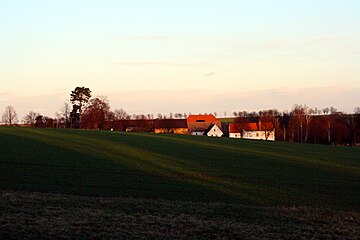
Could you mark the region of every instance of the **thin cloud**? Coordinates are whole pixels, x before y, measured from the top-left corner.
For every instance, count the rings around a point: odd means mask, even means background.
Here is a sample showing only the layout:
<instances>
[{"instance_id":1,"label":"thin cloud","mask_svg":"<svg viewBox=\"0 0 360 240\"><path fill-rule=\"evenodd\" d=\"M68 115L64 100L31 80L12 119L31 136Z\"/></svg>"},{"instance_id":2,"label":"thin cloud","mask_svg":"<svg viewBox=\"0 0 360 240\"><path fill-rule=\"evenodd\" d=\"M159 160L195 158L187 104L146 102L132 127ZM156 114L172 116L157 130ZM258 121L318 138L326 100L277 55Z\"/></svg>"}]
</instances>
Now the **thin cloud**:
<instances>
[{"instance_id":1,"label":"thin cloud","mask_svg":"<svg viewBox=\"0 0 360 240\"><path fill-rule=\"evenodd\" d=\"M115 109L121 107L125 109L130 113L156 113L185 112L200 113L217 111L218 113L244 110L249 111L257 111L265 109L275 108L281 110L291 110L294 104L305 104L311 107L316 107L320 109L325 107L332 106L346 112L352 112L358 101L359 103L360 88L316 87L318 88L281 88L253 91L240 91L228 92L205 89L187 90L138 91L115 93L109 93L109 98L112 99L112 107ZM147 101L143 102L143 96L146 96ZM142 111L137 112L138 108Z\"/></svg>"},{"instance_id":2,"label":"thin cloud","mask_svg":"<svg viewBox=\"0 0 360 240\"><path fill-rule=\"evenodd\" d=\"M174 38L164 35L140 35L138 36L132 36L117 38L118 41L169 41Z\"/></svg>"},{"instance_id":3,"label":"thin cloud","mask_svg":"<svg viewBox=\"0 0 360 240\"><path fill-rule=\"evenodd\" d=\"M2 97L7 96L11 94L10 92L0 92L0 96Z\"/></svg>"},{"instance_id":4,"label":"thin cloud","mask_svg":"<svg viewBox=\"0 0 360 240\"><path fill-rule=\"evenodd\" d=\"M8 101L11 97L12 96L10 92L0 92L0 102L3 102Z\"/></svg>"},{"instance_id":5,"label":"thin cloud","mask_svg":"<svg viewBox=\"0 0 360 240\"><path fill-rule=\"evenodd\" d=\"M200 66L204 66L209 64L210 63L203 62L199 62L181 63L161 62L155 62L157 61L151 62L153 61L146 62L118 62L110 63L115 65L134 66L159 66L178 67L187 67Z\"/></svg>"},{"instance_id":6,"label":"thin cloud","mask_svg":"<svg viewBox=\"0 0 360 240\"><path fill-rule=\"evenodd\" d=\"M69 89L65 88L59 88L57 89L53 89L53 91L58 92L69 91Z\"/></svg>"},{"instance_id":7,"label":"thin cloud","mask_svg":"<svg viewBox=\"0 0 360 240\"><path fill-rule=\"evenodd\" d=\"M204 75L206 77L210 77L215 75L216 74L212 72Z\"/></svg>"},{"instance_id":8,"label":"thin cloud","mask_svg":"<svg viewBox=\"0 0 360 240\"><path fill-rule=\"evenodd\" d=\"M326 44L334 42L341 41L353 40L353 37L347 36L323 36L325 37L320 37L314 38L304 42L304 44Z\"/></svg>"},{"instance_id":9,"label":"thin cloud","mask_svg":"<svg viewBox=\"0 0 360 240\"><path fill-rule=\"evenodd\" d=\"M259 48L261 49L265 49L269 50L274 49L287 49L305 47L317 45L323 45L344 41L349 41L354 39L354 37L348 36L323 36L319 37L316 37L299 41L273 41L265 43L260 44Z\"/></svg>"}]
</instances>

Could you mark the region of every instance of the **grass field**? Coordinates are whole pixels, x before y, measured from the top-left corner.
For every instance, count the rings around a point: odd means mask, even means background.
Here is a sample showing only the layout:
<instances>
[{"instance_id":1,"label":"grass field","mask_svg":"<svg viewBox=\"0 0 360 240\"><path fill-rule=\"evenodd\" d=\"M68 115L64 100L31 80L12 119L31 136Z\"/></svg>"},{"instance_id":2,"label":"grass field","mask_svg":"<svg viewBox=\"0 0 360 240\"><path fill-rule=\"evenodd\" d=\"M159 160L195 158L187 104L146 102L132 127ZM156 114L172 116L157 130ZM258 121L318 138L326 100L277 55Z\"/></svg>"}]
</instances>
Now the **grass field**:
<instances>
[{"instance_id":1,"label":"grass field","mask_svg":"<svg viewBox=\"0 0 360 240\"><path fill-rule=\"evenodd\" d=\"M224 138L218 139L202 137L74 130L0 127L0 154L1 222L1 232L7 237L20 238L31 232L35 234L45 234L47 228L33 221L55 215L60 227L52 226L49 237L57 231L64 232L67 237L94 234L99 237L126 223L120 221L116 226L108 226L108 232L102 225L98 233L89 227L92 218L104 222L115 222L119 214L126 219L131 218L126 236L142 236L146 235L177 238L182 236L225 237L229 238L250 236L273 237L286 236L290 237L327 236L356 238L360 223L359 215L360 203L360 148L337 147L279 142L249 141ZM59 224L71 216L75 219L85 219L79 228ZM34 223L28 230L21 222L27 220ZM148 216L150 223L141 221L141 216ZM120 237L115 234L106 237ZM114 207L114 215L109 214ZM98 201L107 203L98 205Z\"/></svg>"}]
</instances>

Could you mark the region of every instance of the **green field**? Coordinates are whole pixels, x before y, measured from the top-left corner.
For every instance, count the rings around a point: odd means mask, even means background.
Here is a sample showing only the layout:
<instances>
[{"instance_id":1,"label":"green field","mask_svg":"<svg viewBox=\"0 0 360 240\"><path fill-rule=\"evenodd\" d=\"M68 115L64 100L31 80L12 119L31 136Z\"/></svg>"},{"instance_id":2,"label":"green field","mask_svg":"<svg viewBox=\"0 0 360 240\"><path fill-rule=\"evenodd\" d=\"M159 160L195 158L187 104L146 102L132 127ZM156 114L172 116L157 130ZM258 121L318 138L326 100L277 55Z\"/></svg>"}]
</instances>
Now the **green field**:
<instances>
[{"instance_id":1,"label":"green field","mask_svg":"<svg viewBox=\"0 0 360 240\"><path fill-rule=\"evenodd\" d=\"M14 232L29 234L25 229L16 230L14 222L5 220L21 212L14 203L21 202L34 211L42 204L51 208L54 204L67 213L67 206L72 209L94 208L103 219L112 204L119 202L133 205L140 202L141 209L127 214L148 213L148 217L158 216L158 226L162 221L183 226L183 231L177 235L170 232L162 237L170 236L174 238L193 235L185 234L191 219L205 220L211 215L218 229L214 234L221 232L220 236L237 237L252 236L254 228L241 235L240 227L242 223L261 228L267 227L280 234L279 226L286 226L282 233L292 237L305 237L317 230L308 226L319 221L321 236L357 236L355 231L359 230L360 188L360 148L340 147L280 142L248 141L236 139L172 135L165 135L57 129L44 129L0 127L0 189L2 189L1 208L1 232L7 237L15 237ZM140 226L139 235L148 233L145 227L140 224L134 225L133 230ZM177 219L176 216L186 216L187 208L195 210L190 213L191 218ZM201 231L212 232L207 228L193 231L194 236L203 236ZM69 205L58 206L62 198L68 199ZM46 233L41 229L31 230L34 234ZM111 205L104 206L95 204L103 200ZM304 223L295 224L294 216L298 219L303 219ZM69 216L58 213L59 218ZM262 237L274 237L265 233ZM165 225L167 231L173 227ZM182 221L182 225L176 222L175 219ZM329 211L334 218L327 216ZM165 221L164 214L170 219ZM14 208L6 208L10 204ZM70 237L73 230L69 229ZM173 215L169 214L173 208Z\"/></svg>"}]
</instances>

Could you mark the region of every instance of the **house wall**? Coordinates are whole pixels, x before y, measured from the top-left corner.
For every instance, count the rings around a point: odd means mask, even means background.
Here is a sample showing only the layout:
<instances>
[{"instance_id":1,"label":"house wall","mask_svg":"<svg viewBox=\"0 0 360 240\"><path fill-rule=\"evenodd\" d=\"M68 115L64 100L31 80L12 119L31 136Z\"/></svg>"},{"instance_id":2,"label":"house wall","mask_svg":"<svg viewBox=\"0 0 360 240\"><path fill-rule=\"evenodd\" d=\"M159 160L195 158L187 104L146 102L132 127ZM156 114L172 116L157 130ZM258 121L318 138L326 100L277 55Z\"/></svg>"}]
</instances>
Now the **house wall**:
<instances>
[{"instance_id":1,"label":"house wall","mask_svg":"<svg viewBox=\"0 0 360 240\"><path fill-rule=\"evenodd\" d=\"M241 134L239 133L229 133L229 137L232 138L241 138Z\"/></svg>"},{"instance_id":2,"label":"house wall","mask_svg":"<svg viewBox=\"0 0 360 240\"><path fill-rule=\"evenodd\" d=\"M220 137L224 134L223 133L217 126L218 125L214 125L207 134L207 136L214 137Z\"/></svg>"},{"instance_id":3,"label":"house wall","mask_svg":"<svg viewBox=\"0 0 360 240\"><path fill-rule=\"evenodd\" d=\"M266 139L265 131L244 131L243 134L243 138L245 139L249 139L262 140L275 141L275 132L274 130L272 131L268 131L269 137ZM230 133L229 136L231 138L242 138L240 133Z\"/></svg>"},{"instance_id":4,"label":"house wall","mask_svg":"<svg viewBox=\"0 0 360 240\"><path fill-rule=\"evenodd\" d=\"M244 139L249 139L262 140L275 141L275 131L273 130L274 131L269 131L267 132L268 136L267 140L266 137L265 131L244 131L243 136Z\"/></svg>"},{"instance_id":5,"label":"house wall","mask_svg":"<svg viewBox=\"0 0 360 240\"><path fill-rule=\"evenodd\" d=\"M155 128L154 131L156 133L166 133L183 134L188 134L188 129L186 128L172 128L168 129L160 128Z\"/></svg>"},{"instance_id":6,"label":"house wall","mask_svg":"<svg viewBox=\"0 0 360 240\"><path fill-rule=\"evenodd\" d=\"M204 132L200 132L196 131L195 132L191 132L191 135L194 135L199 136L199 135L203 136L204 134Z\"/></svg>"}]
</instances>

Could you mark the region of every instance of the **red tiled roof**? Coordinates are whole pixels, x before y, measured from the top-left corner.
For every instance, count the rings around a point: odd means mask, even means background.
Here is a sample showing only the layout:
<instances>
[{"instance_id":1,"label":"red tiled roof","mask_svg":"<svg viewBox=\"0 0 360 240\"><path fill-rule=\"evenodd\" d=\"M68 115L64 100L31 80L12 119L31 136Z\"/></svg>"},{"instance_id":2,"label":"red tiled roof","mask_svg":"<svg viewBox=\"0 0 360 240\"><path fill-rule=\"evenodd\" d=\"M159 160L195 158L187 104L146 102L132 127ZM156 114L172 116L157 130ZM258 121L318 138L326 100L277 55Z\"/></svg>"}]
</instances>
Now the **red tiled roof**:
<instances>
[{"instance_id":1,"label":"red tiled roof","mask_svg":"<svg viewBox=\"0 0 360 240\"><path fill-rule=\"evenodd\" d=\"M229 133L238 133L244 130L247 131L271 130L274 128L272 122L261 122L257 123L255 122L251 122L249 123L241 123L229 124Z\"/></svg>"},{"instance_id":2,"label":"red tiled roof","mask_svg":"<svg viewBox=\"0 0 360 240\"><path fill-rule=\"evenodd\" d=\"M214 115L208 114L210 115L189 115L187 119L187 123L189 131L190 132L200 131L204 131L211 125L216 124L221 130L221 124L216 118Z\"/></svg>"},{"instance_id":3,"label":"red tiled roof","mask_svg":"<svg viewBox=\"0 0 360 240\"><path fill-rule=\"evenodd\" d=\"M233 124L229 124L229 133L238 133L244 131L242 130L251 131L257 131L258 129L257 123L237 123Z\"/></svg>"},{"instance_id":4,"label":"red tiled roof","mask_svg":"<svg viewBox=\"0 0 360 240\"><path fill-rule=\"evenodd\" d=\"M216 123L217 121L217 120L214 115L210 114L208 115L189 115L187 119L188 124L189 123L194 122L209 122Z\"/></svg>"}]
</instances>

